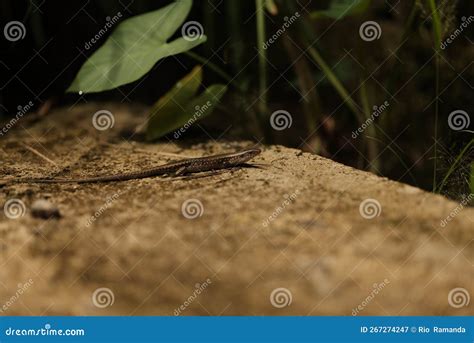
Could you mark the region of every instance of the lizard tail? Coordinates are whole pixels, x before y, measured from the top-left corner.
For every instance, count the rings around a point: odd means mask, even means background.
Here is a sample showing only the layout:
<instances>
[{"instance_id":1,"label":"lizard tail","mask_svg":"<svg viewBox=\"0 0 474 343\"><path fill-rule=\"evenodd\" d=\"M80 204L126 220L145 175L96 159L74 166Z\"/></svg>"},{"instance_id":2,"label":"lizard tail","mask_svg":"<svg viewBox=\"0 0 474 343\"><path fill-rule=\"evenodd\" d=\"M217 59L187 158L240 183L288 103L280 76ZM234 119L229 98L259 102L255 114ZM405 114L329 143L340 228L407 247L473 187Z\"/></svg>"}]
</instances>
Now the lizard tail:
<instances>
[{"instance_id":1,"label":"lizard tail","mask_svg":"<svg viewBox=\"0 0 474 343\"><path fill-rule=\"evenodd\" d=\"M26 178L11 180L16 183L39 183L46 184L69 183L89 183L100 182L123 181L133 179L146 177L148 175L142 175L138 176L133 173L125 174L104 176L100 176L85 178L76 178L78 179L73 178L69 179L65 178Z\"/></svg>"},{"instance_id":2,"label":"lizard tail","mask_svg":"<svg viewBox=\"0 0 474 343\"><path fill-rule=\"evenodd\" d=\"M48 184L57 183L72 183L76 181L66 179L54 178L55 179L39 178L22 178L20 179L15 179L10 181L10 182L15 183L44 183Z\"/></svg>"}]
</instances>

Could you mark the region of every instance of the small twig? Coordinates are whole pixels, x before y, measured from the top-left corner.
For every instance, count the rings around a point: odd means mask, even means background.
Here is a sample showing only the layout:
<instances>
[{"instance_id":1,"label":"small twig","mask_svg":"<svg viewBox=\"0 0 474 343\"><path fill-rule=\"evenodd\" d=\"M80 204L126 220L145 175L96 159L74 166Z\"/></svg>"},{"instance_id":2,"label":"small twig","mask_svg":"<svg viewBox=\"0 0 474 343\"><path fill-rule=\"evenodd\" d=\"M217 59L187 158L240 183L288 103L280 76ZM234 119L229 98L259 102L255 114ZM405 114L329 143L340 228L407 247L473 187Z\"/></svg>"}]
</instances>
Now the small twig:
<instances>
[{"instance_id":1,"label":"small twig","mask_svg":"<svg viewBox=\"0 0 474 343\"><path fill-rule=\"evenodd\" d=\"M56 167L59 167L56 163L41 153L35 149L27 145L22 143L23 146L30 151L38 156L51 164L52 164Z\"/></svg>"}]
</instances>

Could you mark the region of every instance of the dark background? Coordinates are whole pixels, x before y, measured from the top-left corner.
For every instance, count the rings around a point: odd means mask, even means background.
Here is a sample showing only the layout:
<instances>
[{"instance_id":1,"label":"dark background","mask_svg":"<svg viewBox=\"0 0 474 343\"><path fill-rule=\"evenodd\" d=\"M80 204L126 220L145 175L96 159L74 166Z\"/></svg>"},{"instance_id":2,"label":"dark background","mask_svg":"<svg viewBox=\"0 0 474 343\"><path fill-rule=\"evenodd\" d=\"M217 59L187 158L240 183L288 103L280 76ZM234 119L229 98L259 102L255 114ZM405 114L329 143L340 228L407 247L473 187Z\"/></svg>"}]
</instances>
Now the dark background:
<instances>
[{"instance_id":1,"label":"dark background","mask_svg":"<svg viewBox=\"0 0 474 343\"><path fill-rule=\"evenodd\" d=\"M359 16L337 21L323 19L311 22L311 32L319 38L316 46L338 77L350 91L356 89L361 79L370 74L371 105L381 105L386 99L391 103L390 111L380 124L377 143L381 155L376 171L366 157L367 144L350 140L351 132L361 125L344 106L340 107L341 100L318 66L306 55L311 78L315 85L319 102L314 114L317 130L309 132L306 118L295 114L302 113L303 102L298 91L298 70L286 71L293 58L281 39L268 50L269 106L267 117L275 110L284 107L294 114L294 124L288 132L254 133L243 123L239 136L292 146L323 155L338 161L428 189L433 187L433 153L428 151L434 138L436 76L432 28L428 7L424 5L417 9L415 19L407 30L407 21L415 1L374 1L369 11ZM151 105L198 62L185 55L174 56L162 60L141 80L115 90L84 96L64 93L85 60L105 41L105 36L88 51L83 46L103 27L107 17L122 13L123 19L163 7L171 1L131 0L112 1L4 0L0 4L0 27L13 20L22 21L26 27L26 38L15 43L0 38L0 121L14 116L18 107L32 101L37 109L48 100L53 100L55 106L94 101L138 102ZM195 1L188 20L196 20L203 24L208 41L194 50L232 75L239 75L237 81L244 86L246 103L254 103L258 93L258 64L256 58L255 1L219 0ZM461 151L472 139L472 134L456 133L449 129L446 120L450 112L457 109L472 110L474 106L473 93L474 24L444 51L440 60L440 92L438 134L439 154L437 158L438 183ZM443 193L458 199L469 191L468 181L474 153L470 150L463 158ZM461 17L474 14L474 1L450 1L442 16L446 36L458 27ZM383 28L382 38L372 44L363 43L356 35L361 22L375 19ZM280 11L276 16L265 14L268 37L280 27L284 16L292 15L287 1L275 1ZM292 6L306 16L314 10L327 8L329 1L292 1ZM289 32L300 54L305 48L305 36L309 31L297 23ZM242 111L234 97L236 90L231 85L226 100L237 123ZM205 84L224 82L217 74L205 68ZM398 43L406 31L409 37L400 49Z\"/></svg>"}]
</instances>

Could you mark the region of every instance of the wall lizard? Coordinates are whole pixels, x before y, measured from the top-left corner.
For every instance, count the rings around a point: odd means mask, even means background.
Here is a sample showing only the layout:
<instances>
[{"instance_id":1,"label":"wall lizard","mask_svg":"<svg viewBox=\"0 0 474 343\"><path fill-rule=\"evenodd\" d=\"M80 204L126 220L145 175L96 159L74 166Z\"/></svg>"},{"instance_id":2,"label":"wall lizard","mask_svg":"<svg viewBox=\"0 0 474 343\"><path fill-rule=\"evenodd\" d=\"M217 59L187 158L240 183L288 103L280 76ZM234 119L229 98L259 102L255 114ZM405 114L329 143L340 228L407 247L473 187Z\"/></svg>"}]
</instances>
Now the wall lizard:
<instances>
[{"instance_id":1,"label":"wall lizard","mask_svg":"<svg viewBox=\"0 0 474 343\"><path fill-rule=\"evenodd\" d=\"M121 181L167 175L171 175L178 176L186 174L225 169L241 166L262 152L260 149L248 149L239 152L215 155L203 157L185 159L138 171L126 173L80 178L25 178L8 180L15 183L83 183L102 182Z\"/></svg>"}]
</instances>

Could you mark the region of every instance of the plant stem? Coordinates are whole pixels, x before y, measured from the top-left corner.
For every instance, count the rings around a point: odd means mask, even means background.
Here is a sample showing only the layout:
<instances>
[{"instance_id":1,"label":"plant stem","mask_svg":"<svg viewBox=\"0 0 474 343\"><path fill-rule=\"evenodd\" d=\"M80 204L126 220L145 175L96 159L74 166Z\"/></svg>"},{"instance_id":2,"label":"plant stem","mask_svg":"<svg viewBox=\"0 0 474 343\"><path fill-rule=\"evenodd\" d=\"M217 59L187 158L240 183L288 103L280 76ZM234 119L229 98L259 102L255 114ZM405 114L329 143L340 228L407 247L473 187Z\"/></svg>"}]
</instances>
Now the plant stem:
<instances>
[{"instance_id":1,"label":"plant stem","mask_svg":"<svg viewBox=\"0 0 474 343\"><path fill-rule=\"evenodd\" d=\"M367 142L368 151L370 164L369 169L372 172L378 174L380 169L379 161L377 157L378 153L377 145L375 140L366 140ZM369 119L371 115L371 112L367 90L366 82L361 82L360 93L360 99L362 104L366 119ZM367 129L369 134L376 139L376 131L373 124L369 125Z\"/></svg>"},{"instance_id":2,"label":"plant stem","mask_svg":"<svg viewBox=\"0 0 474 343\"><path fill-rule=\"evenodd\" d=\"M334 73L331 69L326 63L317 50L313 47L308 47L308 51L310 55L313 59L320 67L332 85L336 90L350 110L354 113L357 119L361 122L363 122L363 117L360 112L355 102Z\"/></svg>"},{"instance_id":3,"label":"plant stem","mask_svg":"<svg viewBox=\"0 0 474 343\"><path fill-rule=\"evenodd\" d=\"M243 59L245 48L244 44L244 40L242 30L242 17L241 13L242 9L242 3L235 1L226 1L226 21L228 29L229 34L232 38L230 46L230 56L229 58L231 62L232 72L238 75L242 75L237 73L243 69ZM238 80L239 78L242 76L238 76Z\"/></svg>"},{"instance_id":4,"label":"plant stem","mask_svg":"<svg viewBox=\"0 0 474 343\"><path fill-rule=\"evenodd\" d=\"M435 49L436 55L436 71L435 90L436 94L435 107L434 137L434 156L433 179L433 193L436 189L437 169L438 147L437 138L438 140L438 128L439 106L439 95L440 77L439 73L440 65L440 59L439 57L440 51L442 30L441 23L438 11L436 7L435 0L428 0L429 5L431 10L433 21Z\"/></svg>"},{"instance_id":5,"label":"plant stem","mask_svg":"<svg viewBox=\"0 0 474 343\"><path fill-rule=\"evenodd\" d=\"M437 52L436 61L436 67L435 72L436 76L435 85L436 98L435 105L435 110L434 133L434 156L433 179L433 193L436 188L437 170L438 148L438 142L437 144L438 136L438 128L439 106L439 99L438 101L440 77L439 72L439 66L440 62L438 53Z\"/></svg>"},{"instance_id":6,"label":"plant stem","mask_svg":"<svg viewBox=\"0 0 474 343\"><path fill-rule=\"evenodd\" d=\"M434 32L435 36L436 50L439 50L441 45L442 27L441 22L438 11L436 5L435 0L428 0L432 14L433 20Z\"/></svg>"},{"instance_id":7,"label":"plant stem","mask_svg":"<svg viewBox=\"0 0 474 343\"><path fill-rule=\"evenodd\" d=\"M264 49L265 39L266 34L265 29L264 6L265 5L264 0L255 0L256 10L256 16L257 44L257 48L259 56L258 60L259 62L259 87L258 110L261 122L263 118L267 113L267 97L266 93L267 89L267 81L268 77L267 73L266 56L266 49Z\"/></svg>"}]
</instances>

